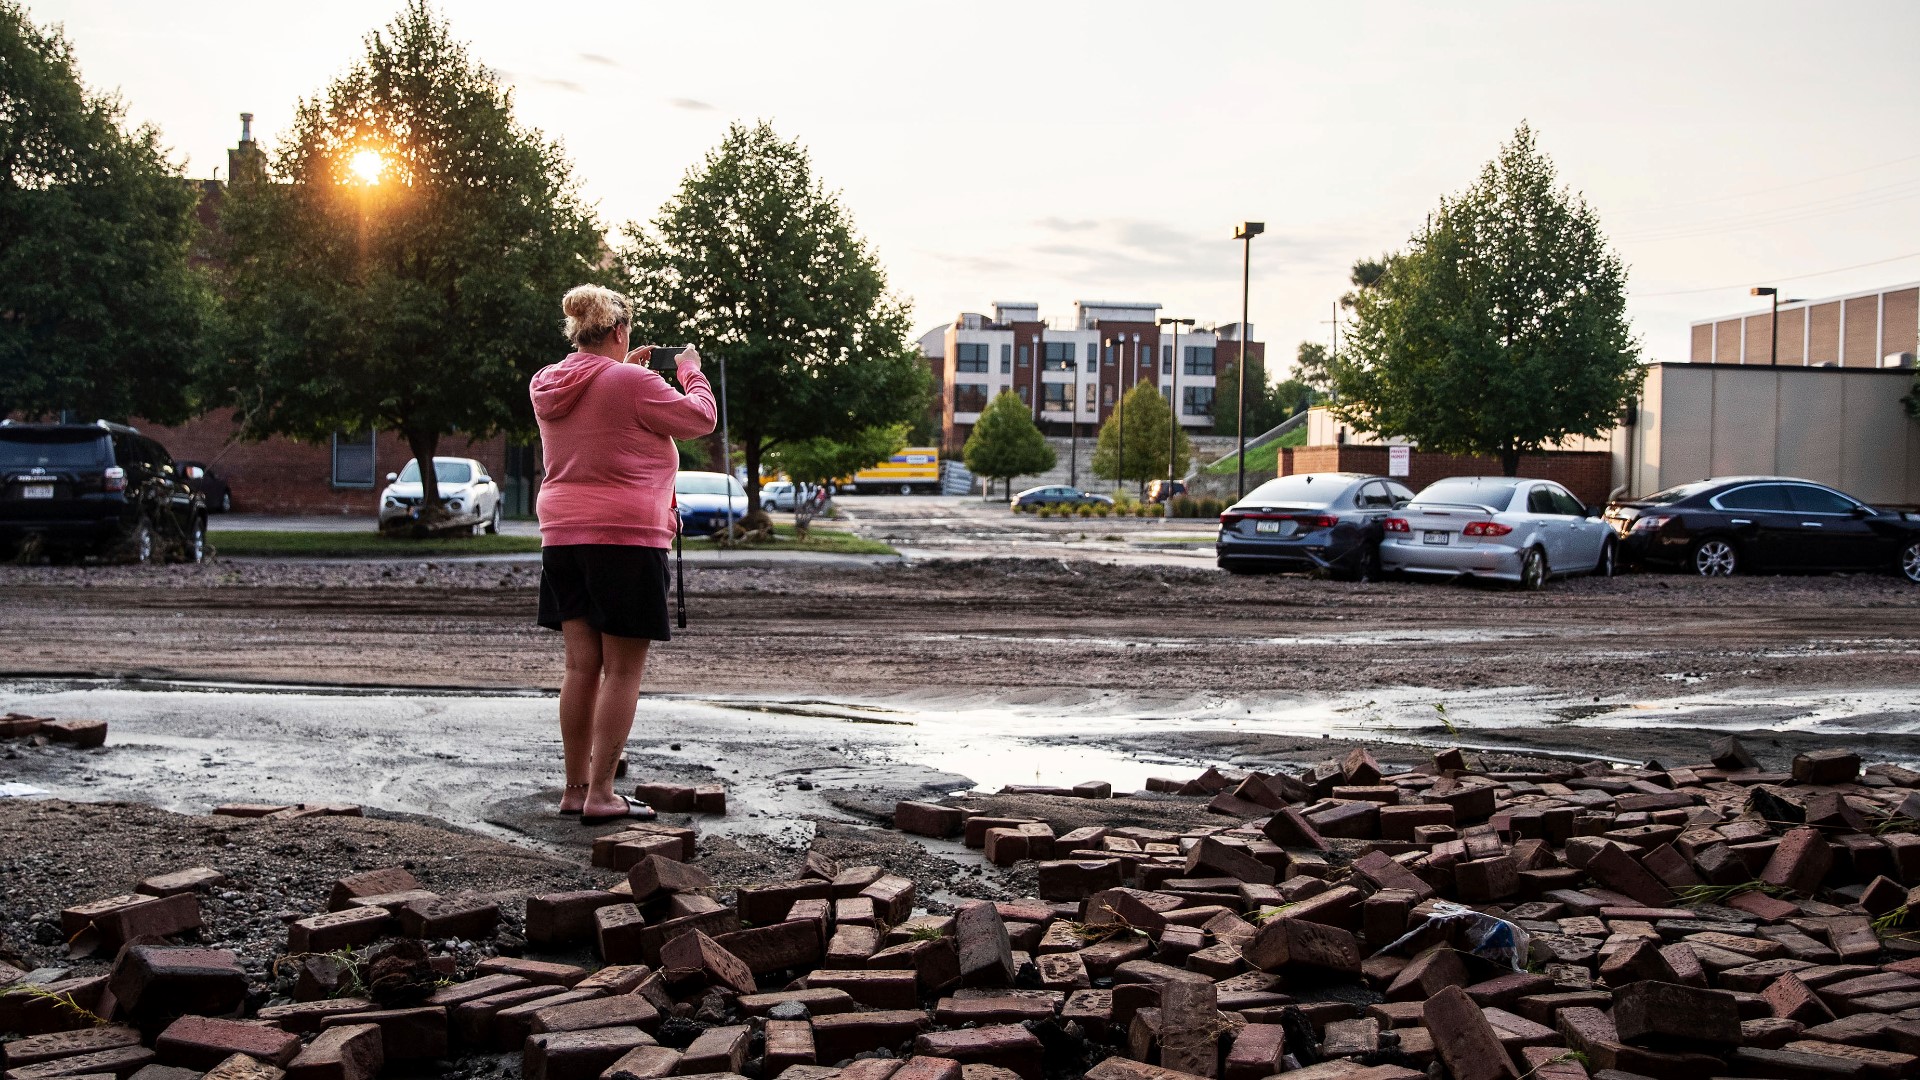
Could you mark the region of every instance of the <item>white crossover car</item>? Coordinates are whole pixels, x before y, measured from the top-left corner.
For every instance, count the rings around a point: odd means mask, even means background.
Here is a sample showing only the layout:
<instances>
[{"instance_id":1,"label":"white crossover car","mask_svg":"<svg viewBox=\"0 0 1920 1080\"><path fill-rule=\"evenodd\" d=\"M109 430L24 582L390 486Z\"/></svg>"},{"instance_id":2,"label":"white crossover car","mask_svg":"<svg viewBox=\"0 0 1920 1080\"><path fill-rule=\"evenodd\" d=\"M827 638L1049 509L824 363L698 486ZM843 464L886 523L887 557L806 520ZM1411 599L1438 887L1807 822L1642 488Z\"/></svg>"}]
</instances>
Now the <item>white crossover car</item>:
<instances>
[{"instance_id":1,"label":"white crossover car","mask_svg":"<svg viewBox=\"0 0 1920 1080\"><path fill-rule=\"evenodd\" d=\"M1617 562L1616 538L1598 509L1585 506L1561 485L1548 481L1503 477L1458 477L1440 480L1424 489L1396 515L1384 519L1379 561L1386 572L1450 577L1473 576L1513 582L1526 589L1541 589L1551 577L1590 573L1611 577Z\"/></svg>"},{"instance_id":2,"label":"white crossover car","mask_svg":"<svg viewBox=\"0 0 1920 1080\"><path fill-rule=\"evenodd\" d=\"M475 532L497 533L501 519L500 489L480 461L464 458L434 457L434 465L440 498L448 511L457 516L471 515L477 518ZM410 460L401 472L387 474L388 486L382 491L379 502L379 523L383 528L395 520L417 516L422 496L421 476L417 460Z\"/></svg>"}]
</instances>

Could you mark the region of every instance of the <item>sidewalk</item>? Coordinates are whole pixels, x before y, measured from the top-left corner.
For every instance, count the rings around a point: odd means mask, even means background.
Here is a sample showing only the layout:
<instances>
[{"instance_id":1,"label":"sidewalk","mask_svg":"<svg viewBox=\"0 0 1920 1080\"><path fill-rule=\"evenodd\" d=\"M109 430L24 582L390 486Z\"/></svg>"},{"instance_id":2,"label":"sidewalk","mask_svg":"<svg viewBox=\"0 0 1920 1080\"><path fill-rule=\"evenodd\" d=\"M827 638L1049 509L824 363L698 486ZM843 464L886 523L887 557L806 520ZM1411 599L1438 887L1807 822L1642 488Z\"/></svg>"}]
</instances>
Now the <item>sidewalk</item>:
<instances>
[{"instance_id":1,"label":"sidewalk","mask_svg":"<svg viewBox=\"0 0 1920 1080\"><path fill-rule=\"evenodd\" d=\"M208 521L208 533L259 531L281 531L338 533L373 532L377 530L376 521L370 516L321 515L226 514L211 516ZM522 536L539 536L538 523L532 520L506 519L500 526L501 535Z\"/></svg>"}]
</instances>

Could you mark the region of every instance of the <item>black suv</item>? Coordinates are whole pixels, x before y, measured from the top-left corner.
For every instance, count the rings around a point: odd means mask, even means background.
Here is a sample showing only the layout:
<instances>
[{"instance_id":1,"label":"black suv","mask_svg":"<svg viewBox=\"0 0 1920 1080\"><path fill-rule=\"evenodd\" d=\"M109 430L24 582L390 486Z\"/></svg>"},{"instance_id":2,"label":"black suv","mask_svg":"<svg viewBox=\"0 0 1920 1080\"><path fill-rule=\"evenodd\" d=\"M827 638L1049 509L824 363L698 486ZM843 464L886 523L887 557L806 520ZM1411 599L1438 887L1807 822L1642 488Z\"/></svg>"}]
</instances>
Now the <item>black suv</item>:
<instances>
[{"instance_id":1,"label":"black suv","mask_svg":"<svg viewBox=\"0 0 1920 1080\"><path fill-rule=\"evenodd\" d=\"M0 556L43 553L53 557L91 555L145 563L165 558L197 563L206 556L207 505L204 496L191 489L166 449L132 428L100 421L93 424L23 424L0 420Z\"/></svg>"}]
</instances>

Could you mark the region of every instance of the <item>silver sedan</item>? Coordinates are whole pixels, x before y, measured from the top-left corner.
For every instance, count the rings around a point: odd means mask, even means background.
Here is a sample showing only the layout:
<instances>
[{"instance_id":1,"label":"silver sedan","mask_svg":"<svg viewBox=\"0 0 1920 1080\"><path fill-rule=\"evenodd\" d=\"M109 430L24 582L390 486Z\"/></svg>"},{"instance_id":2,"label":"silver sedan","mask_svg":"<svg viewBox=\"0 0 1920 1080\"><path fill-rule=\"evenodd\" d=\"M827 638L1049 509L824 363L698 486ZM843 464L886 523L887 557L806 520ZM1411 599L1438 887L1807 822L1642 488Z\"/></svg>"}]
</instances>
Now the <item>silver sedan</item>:
<instances>
[{"instance_id":1,"label":"silver sedan","mask_svg":"<svg viewBox=\"0 0 1920 1080\"><path fill-rule=\"evenodd\" d=\"M1380 557L1386 572L1449 577L1472 576L1513 582L1526 589L1540 589L1551 577L1590 573L1611 577L1617 562L1615 537L1596 509L1585 506L1561 485L1548 481L1500 477L1458 477L1438 481L1422 491L1397 515L1384 520Z\"/></svg>"}]
</instances>

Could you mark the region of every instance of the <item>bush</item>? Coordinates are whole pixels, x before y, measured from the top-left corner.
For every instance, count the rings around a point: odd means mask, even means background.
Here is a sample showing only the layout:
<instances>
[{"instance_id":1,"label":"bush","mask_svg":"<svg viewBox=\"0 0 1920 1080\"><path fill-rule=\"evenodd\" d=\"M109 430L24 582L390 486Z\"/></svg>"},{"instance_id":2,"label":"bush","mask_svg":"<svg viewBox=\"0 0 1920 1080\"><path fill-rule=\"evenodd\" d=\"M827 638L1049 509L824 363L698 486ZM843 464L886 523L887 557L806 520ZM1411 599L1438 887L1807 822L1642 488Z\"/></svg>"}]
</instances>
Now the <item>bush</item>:
<instances>
[{"instance_id":1,"label":"bush","mask_svg":"<svg viewBox=\"0 0 1920 1080\"><path fill-rule=\"evenodd\" d=\"M1198 505L1197 500L1187 494L1179 494L1173 496L1164 506L1165 515L1169 517L1184 518L1190 518L1198 515Z\"/></svg>"},{"instance_id":2,"label":"bush","mask_svg":"<svg viewBox=\"0 0 1920 1080\"><path fill-rule=\"evenodd\" d=\"M1079 516L1083 518L1090 518L1093 513L1093 504L1081 504L1078 508Z\"/></svg>"},{"instance_id":3,"label":"bush","mask_svg":"<svg viewBox=\"0 0 1920 1080\"><path fill-rule=\"evenodd\" d=\"M1101 518L1106 518L1113 512L1113 508L1103 504L1097 504L1094 509L1094 513Z\"/></svg>"},{"instance_id":4,"label":"bush","mask_svg":"<svg viewBox=\"0 0 1920 1080\"><path fill-rule=\"evenodd\" d=\"M1203 517L1218 517L1227 507L1227 502L1221 498L1209 497L1203 497L1198 500L1199 505L1196 516Z\"/></svg>"},{"instance_id":5,"label":"bush","mask_svg":"<svg viewBox=\"0 0 1920 1080\"><path fill-rule=\"evenodd\" d=\"M1043 505L1037 508L1034 512L1036 517L1044 519L1052 517L1052 511L1050 507Z\"/></svg>"}]
</instances>

